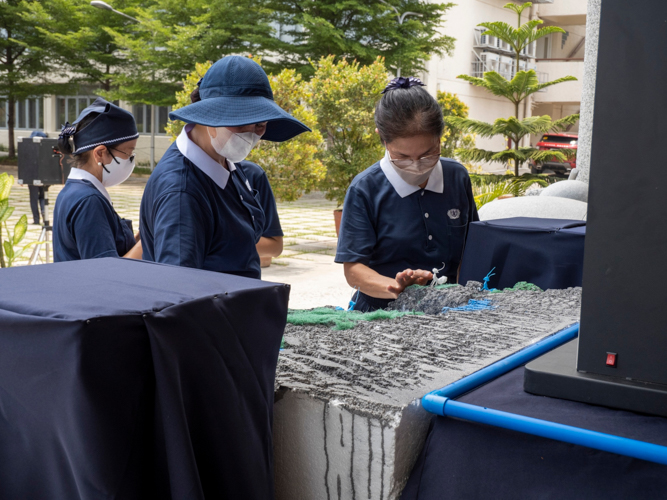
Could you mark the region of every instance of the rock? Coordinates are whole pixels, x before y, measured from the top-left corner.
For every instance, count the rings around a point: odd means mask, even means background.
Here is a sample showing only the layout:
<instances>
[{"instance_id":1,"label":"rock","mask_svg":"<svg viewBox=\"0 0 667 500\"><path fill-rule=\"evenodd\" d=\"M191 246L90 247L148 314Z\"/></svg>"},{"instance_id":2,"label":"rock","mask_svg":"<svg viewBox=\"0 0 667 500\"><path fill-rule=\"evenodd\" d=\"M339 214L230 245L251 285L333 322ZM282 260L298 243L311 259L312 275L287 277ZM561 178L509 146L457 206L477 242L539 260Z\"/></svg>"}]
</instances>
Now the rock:
<instances>
[{"instance_id":1,"label":"rock","mask_svg":"<svg viewBox=\"0 0 667 500\"><path fill-rule=\"evenodd\" d=\"M551 196L532 196L528 197L521 197L504 200L498 200L485 204L479 211L480 220L489 220L516 217L530 217L560 219L582 220L586 220L588 204L583 202L566 198Z\"/></svg>"},{"instance_id":2,"label":"rock","mask_svg":"<svg viewBox=\"0 0 667 500\"><path fill-rule=\"evenodd\" d=\"M470 297L492 300L493 308L476 311L456 311L435 315L410 315L383 321L361 321L351 330L336 330L324 325L287 325L285 332L285 349L280 352L277 372L274 416L275 500L343 498L398 500L423 445L432 416L424 411L419 401L423 395L468 375L578 321L580 316L581 288L540 292L516 291L493 294L478 291L480 283L428 291L424 296L439 293L444 303L458 304ZM416 288L407 294L419 295Z\"/></svg>"},{"instance_id":3,"label":"rock","mask_svg":"<svg viewBox=\"0 0 667 500\"><path fill-rule=\"evenodd\" d=\"M588 185L584 182L573 180L564 180L551 185L544 189L540 194L540 196L547 196L565 198L579 201L587 203L588 201Z\"/></svg>"},{"instance_id":4,"label":"rock","mask_svg":"<svg viewBox=\"0 0 667 500\"><path fill-rule=\"evenodd\" d=\"M470 287L456 286L442 289L427 287L409 287L404 292L399 295L398 299L390 303L388 309L399 311L419 311L427 314L434 315L441 313L444 307L454 308L468 304L469 300L475 298L479 293L479 288L475 289Z\"/></svg>"}]
</instances>

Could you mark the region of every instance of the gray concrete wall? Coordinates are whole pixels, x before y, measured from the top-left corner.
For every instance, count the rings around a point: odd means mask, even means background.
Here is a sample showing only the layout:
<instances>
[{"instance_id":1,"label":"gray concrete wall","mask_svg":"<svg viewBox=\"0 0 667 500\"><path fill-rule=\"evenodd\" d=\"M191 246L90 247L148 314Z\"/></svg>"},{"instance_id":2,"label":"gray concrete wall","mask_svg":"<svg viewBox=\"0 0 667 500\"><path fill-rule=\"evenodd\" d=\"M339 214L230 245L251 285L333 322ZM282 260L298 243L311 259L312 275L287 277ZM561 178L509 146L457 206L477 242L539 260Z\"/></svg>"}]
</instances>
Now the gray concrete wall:
<instances>
[{"instance_id":1,"label":"gray concrete wall","mask_svg":"<svg viewBox=\"0 0 667 500\"><path fill-rule=\"evenodd\" d=\"M588 183L589 179L591 147L592 143L594 108L598 48L599 42L600 17L602 0L588 0L588 8L585 57L581 109L581 117L579 129L579 141L577 163L578 175L577 179Z\"/></svg>"}]
</instances>

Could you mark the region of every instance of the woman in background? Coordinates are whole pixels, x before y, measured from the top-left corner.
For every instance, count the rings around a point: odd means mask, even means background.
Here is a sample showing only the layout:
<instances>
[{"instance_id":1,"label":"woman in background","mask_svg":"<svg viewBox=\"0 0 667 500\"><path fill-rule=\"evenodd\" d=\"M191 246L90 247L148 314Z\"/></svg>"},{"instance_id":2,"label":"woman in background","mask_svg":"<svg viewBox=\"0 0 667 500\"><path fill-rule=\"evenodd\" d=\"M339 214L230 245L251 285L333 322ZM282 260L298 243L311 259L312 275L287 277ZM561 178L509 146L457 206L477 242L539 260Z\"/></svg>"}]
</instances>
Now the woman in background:
<instances>
[{"instance_id":1,"label":"woman in background","mask_svg":"<svg viewBox=\"0 0 667 500\"><path fill-rule=\"evenodd\" d=\"M109 257L141 258L141 243L136 240L131 227L131 222L120 218L113 208L107 188L120 184L128 178L134 169L134 153L138 136L136 125L132 114L98 97L93 104L83 110L73 125L66 124L60 134L58 147L72 167L64 187L57 197L54 213L53 238L54 262Z\"/></svg>"}]
</instances>

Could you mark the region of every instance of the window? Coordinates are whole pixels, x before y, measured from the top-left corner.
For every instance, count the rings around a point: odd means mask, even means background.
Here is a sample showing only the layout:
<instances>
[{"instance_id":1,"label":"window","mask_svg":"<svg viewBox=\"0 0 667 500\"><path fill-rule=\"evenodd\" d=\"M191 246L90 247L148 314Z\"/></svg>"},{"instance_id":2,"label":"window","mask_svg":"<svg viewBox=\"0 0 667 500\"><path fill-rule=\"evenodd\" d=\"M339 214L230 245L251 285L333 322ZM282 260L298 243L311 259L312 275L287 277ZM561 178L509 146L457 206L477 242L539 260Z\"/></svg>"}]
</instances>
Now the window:
<instances>
[{"instance_id":1,"label":"window","mask_svg":"<svg viewBox=\"0 0 667 500\"><path fill-rule=\"evenodd\" d=\"M57 121L56 125L58 129L67 122L72 123L77 119L78 115L96 99L96 96L61 96L56 98L56 103Z\"/></svg>"},{"instance_id":2,"label":"window","mask_svg":"<svg viewBox=\"0 0 667 500\"><path fill-rule=\"evenodd\" d=\"M573 135L544 135L541 140L541 142L545 142L559 144L563 144L575 146L578 144L578 137Z\"/></svg>"},{"instance_id":3,"label":"window","mask_svg":"<svg viewBox=\"0 0 667 500\"><path fill-rule=\"evenodd\" d=\"M132 105L132 110L137 126L138 132L144 134L151 134L151 105L139 104ZM156 134L166 134L165 129L168 122L168 114L171 110L171 107L161 106L155 106Z\"/></svg>"},{"instance_id":4,"label":"window","mask_svg":"<svg viewBox=\"0 0 667 500\"><path fill-rule=\"evenodd\" d=\"M14 108L15 114L14 124L16 129L43 129L43 98L29 98L29 99L17 101ZM8 111L7 100L4 98L0 98L0 128L6 128L8 123Z\"/></svg>"},{"instance_id":5,"label":"window","mask_svg":"<svg viewBox=\"0 0 667 500\"><path fill-rule=\"evenodd\" d=\"M23 129L27 128L26 125L26 102L27 101L24 100L17 102L16 118L15 122L16 124L16 128Z\"/></svg>"}]
</instances>

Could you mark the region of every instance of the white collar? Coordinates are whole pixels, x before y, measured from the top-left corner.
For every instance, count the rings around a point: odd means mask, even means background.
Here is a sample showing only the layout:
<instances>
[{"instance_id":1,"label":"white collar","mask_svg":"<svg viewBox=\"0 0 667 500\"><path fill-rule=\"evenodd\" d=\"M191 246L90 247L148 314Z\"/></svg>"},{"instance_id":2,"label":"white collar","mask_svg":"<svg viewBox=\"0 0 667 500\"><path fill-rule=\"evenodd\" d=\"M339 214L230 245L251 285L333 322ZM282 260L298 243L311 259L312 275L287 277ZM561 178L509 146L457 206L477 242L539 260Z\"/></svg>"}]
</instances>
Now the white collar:
<instances>
[{"instance_id":1,"label":"white collar","mask_svg":"<svg viewBox=\"0 0 667 500\"><path fill-rule=\"evenodd\" d=\"M82 169L72 168L68 176L68 179L81 180L85 180L90 182L94 187L98 189L103 196L111 203L111 199L109 194L103 184L94 175L87 171Z\"/></svg>"},{"instance_id":2,"label":"white collar","mask_svg":"<svg viewBox=\"0 0 667 500\"><path fill-rule=\"evenodd\" d=\"M198 168L216 183L220 188L224 190L230 177L230 173L236 169L235 164L227 159L229 170L224 168L189 138L188 133L194 128L194 124L186 124L179 135L176 142L179 151Z\"/></svg>"},{"instance_id":3,"label":"white collar","mask_svg":"<svg viewBox=\"0 0 667 500\"><path fill-rule=\"evenodd\" d=\"M380 162L380 166L386 177L397 193L402 199L420 190L420 187L411 185L404 181L398 174L393 167L388 158L387 153ZM440 160L436 165L428 179L425 189L434 192L442 194L444 190L444 186L442 166Z\"/></svg>"}]
</instances>

